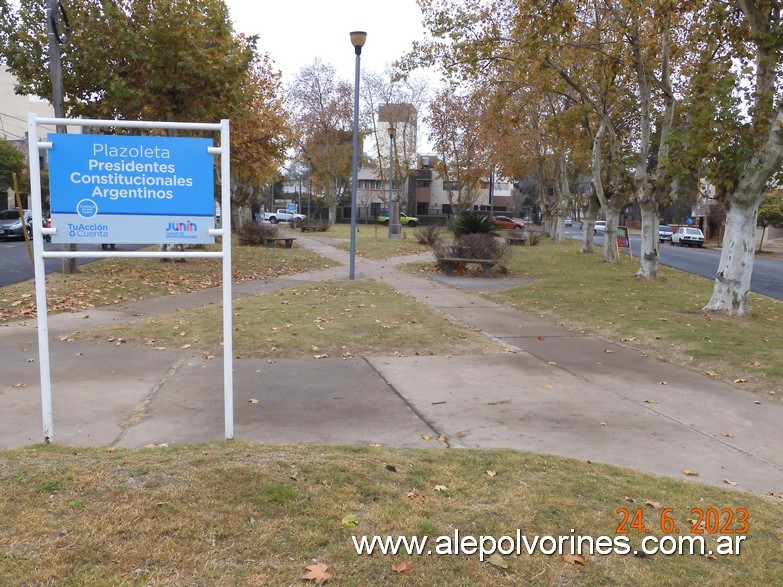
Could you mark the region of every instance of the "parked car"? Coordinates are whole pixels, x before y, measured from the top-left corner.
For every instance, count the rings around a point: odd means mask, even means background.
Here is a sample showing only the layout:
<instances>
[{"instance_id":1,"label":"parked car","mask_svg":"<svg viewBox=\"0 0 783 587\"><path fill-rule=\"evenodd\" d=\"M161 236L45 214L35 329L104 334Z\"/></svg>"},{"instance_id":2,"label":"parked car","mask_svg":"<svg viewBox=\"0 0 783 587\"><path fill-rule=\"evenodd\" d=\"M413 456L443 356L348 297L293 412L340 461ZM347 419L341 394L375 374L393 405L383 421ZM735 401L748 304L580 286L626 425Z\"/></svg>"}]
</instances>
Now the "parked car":
<instances>
[{"instance_id":1,"label":"parked car","mask_svg":"<svg viewBox=\"0 0 783 587\"><path fill-rule=\"evenodd\" d=\"M25 221L23 225L18 208L11 209L0 211L0 238L7 239L24 239L24 230L27 230L30 235L32 231L32 210L23 210Z\"/></svg>"},{"instance_id":2,"label":"parked car","mask_svg":"<svg viewBox=\"0 0 783 587\"><path fill-rule=\"evenodd\" d=\"M658 232L659 236L659 242L662 243L665 241L671 241L672 236L673 232L670 226L665 224L660 224Z\"/></svg>"},{"instance_id":3,"label":"parked car","mask_svg":"<svg viewBox=\"0 0 783 587\"><path fill-rule=\"evenodd\" d=\"M493 220L496 225L499 229L517 229L522 230L524 229L524 225L523 221L506 216L493 216Z\"/></svg>"},{"instance_id":4,"label":"parked car","mask_svg":"<svg viewBox=\"0 0 783 587\"><path fill-rule=\"evenodd\" d=\"M274 224L281 222L288 222L293 225L306 219L306 216L286 209L278 209L274 212L267 212L262 215L262 221Z\"/></svg>"},{"instance_id":5,"label":"parked car","mask_svg":"<svg viewBox=\"0 0 783 587\"><path fill-rule=\"evenodd\" d=\"M671 235L671 244L674 245L684 246L685 245L703 247L705 237L700 229L693 227L681 227Z\"/></svg>"},{"instance_id":6,"label":"parked car","mask_svg":"<svg viewBox=\"0 0 783 587\"><path fill-rule=\"evenodd\" d=\"M406 225L409 227L415 227L418 222L418 218L416 217L409 216L404 213L400 213L400 221L401 225ZM389 224L389 212L381 212L378 217L378 222L384 224Z\"/></svg>"},{"instance_id":7,"label":"parked car","mask_svg":"<svg viewBox=\"0 0 783 587\"><path fill-rule=\"evenodd\" d=\"M600 221L600 220L595 222L594 227L594 235L605 235L606 231L606 221Z\"/></svg>"},{"instance_id":8,"label":"parked car","mask_svg":"<svg viewBox=\"0 0 783 587\"><path fill-rule=\"evenodd\" d=\"M568 227L572 227L573 225L573 221L571 217L566 217L565 220L565 226Z\"/></svg>"}]
</instances>

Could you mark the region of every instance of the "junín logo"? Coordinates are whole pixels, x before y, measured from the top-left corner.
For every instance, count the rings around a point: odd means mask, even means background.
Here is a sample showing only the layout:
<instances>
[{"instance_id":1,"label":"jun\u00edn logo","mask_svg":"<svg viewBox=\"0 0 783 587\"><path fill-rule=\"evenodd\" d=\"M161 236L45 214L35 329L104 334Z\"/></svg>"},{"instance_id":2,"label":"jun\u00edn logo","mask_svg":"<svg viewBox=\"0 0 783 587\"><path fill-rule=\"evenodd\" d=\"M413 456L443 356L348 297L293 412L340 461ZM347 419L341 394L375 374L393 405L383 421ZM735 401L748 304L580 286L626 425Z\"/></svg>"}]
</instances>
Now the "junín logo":
<instances>
[{"instance_id":1,"label":"jun\u00edn logo","mask_svg":"<svg viewBox=\"0 0 783 587\"><path fill-rule=\"evenodd\" d=\"M170 222L165 230L168 232L195 232L197 229L197 225L190 221L184 222Z\"/></svg>"}]
</instances>

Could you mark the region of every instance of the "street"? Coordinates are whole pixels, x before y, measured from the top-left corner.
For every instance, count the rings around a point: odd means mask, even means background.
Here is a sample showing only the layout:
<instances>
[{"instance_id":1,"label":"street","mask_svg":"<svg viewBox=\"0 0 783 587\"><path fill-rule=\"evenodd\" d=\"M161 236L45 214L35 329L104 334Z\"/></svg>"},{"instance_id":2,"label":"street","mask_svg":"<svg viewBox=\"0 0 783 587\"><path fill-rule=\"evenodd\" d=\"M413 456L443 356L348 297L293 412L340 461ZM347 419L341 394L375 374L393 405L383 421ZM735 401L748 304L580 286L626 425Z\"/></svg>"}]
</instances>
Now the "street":
<instances>
[{"instance_id":1,"label":"street","mask_svg":"<svg viewBox=\"0 0 783 587\"><path fill-rule=\"evenodd\" d=\"M34 271L33 264L28 254L26 245L24 241L0 241L0 287L34 278ZM62 264L62 259L45 259L46 274L60 271ZM90 245L80 244L79 251L101 251L101 245ZM116 250L121 251L130 251L139 249L141 245L117 245ZM62 245L54 245L50 243L45 243L45 250L61 250ZM77 265L83 265L95 261L95 259L77 259Z\"/></svg>"},{"instance_id":2,"label":"street","mask_svg":"<svg viewBox=\"0 0 783 587\"><path fill-rule=\"evenodd\" d=\"M661 264L686 272L702 276L709 279L714 279L718 268L721 251L716 249L672 246L669 242L659 244L660 260ZM754 263L754 269L751 281L751 291L778 299L783 299L783 262L763 258L756 256ZM641 236L632 234L630 239L633 257L639 258ZM581 230L576 227L566 229L567 237L581 239ZM593 241L596 246L603 247L604 243L604 236L595 236Z\"/></svg>"}]
</instances>

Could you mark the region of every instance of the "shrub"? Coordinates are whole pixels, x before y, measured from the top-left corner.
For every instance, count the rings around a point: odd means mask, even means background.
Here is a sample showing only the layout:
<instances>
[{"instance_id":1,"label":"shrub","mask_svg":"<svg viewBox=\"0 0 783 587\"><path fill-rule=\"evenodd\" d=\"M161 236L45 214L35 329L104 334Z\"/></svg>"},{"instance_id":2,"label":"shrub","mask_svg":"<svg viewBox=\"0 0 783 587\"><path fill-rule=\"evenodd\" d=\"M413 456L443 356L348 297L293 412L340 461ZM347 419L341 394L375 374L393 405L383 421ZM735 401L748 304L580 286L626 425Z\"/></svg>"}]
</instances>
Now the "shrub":
<instances>
[{"instance_id":1,"label":"shrub","mask_svg":"<svg viewBox=\"0 0 783 587\"><path fill-rule=\"evenodd\" d=\"M451 242L438 242L432 248L437 259L446 258L487 259L498 260L501 267L510 253L508 245L491 235L485 234L467 234Z\"/></svg>"},{"instance_id":2,"label":"shrub","mask_svg":"<svg viewBox=\"0 0 783 587\"><path fill-rule=\"evenodd\" d=\"M488 216L474 214L470 212L463 212L456 217L453 224L452 229L455 235L459 237L470 234L494 234L497 229L495 222Z\"/></svg>"},{"instance_id":3,"label":"shrub","mask_svg":"<svg viewBox=\"0 0 783 587\"><path fill-rule=\"evenodd\" d=\"M414 233L414 236L417 242L423 245L433 246L442 240L443 236L443 228L439 226L430 225L426 226L419 227Z\"/></svg>"},{"instance_id":4,"label":"shrub","mask_svg":"<svg viewBox=\"0 0 783 587\"><path fill-rule=\"evenodd\" d=\"M264 223L260 224L256 223L249 223L234 231L238 239L239 245L259 245L264 243L265 239L278 236L278 225Z\"/></svg>"},{"instance_id":5,"label":"shrub","mask_svg":"<svg viewBox=\"0 0 783 587\"><path fill-rule=\"evenodd\" d=\"M541 233L537 231L535 232L530 232L528 238L528 243L530 246L534 246L538 245L541 237Z\"/></svg>"}]
</instances>

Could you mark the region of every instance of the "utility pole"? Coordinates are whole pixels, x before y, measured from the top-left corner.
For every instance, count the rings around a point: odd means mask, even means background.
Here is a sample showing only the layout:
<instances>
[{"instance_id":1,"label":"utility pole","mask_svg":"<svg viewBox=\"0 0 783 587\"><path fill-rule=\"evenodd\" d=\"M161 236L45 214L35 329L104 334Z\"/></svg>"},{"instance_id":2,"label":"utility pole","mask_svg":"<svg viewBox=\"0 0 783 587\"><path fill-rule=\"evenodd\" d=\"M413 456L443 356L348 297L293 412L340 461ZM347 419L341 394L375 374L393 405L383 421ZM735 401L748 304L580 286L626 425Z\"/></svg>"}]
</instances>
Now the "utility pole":
<instances>
[{"instance_id":1,"label":"utility pole","mask_svg":"<svg viewBox=\"0 0 783 587\"><path fill-rule=\"evenodd\" d=\"M71 30L65 9L59 0L47 0L47 8L46 12L48 39L50 77L52 86L54 114L57 119L65 118L64 107L64 97L60 45L66 42ZM62 272L67 274L76 273L76 258L63 258L62 263ZM57 134L67 134L67 125L58 124L56 128ZM77 247L72 244L64 245L64 250L75 251ZM30 137L30 140L38 140L38 137Z\"/></svg>"}]
</instances>

